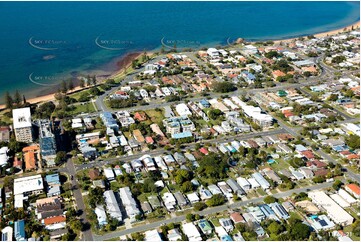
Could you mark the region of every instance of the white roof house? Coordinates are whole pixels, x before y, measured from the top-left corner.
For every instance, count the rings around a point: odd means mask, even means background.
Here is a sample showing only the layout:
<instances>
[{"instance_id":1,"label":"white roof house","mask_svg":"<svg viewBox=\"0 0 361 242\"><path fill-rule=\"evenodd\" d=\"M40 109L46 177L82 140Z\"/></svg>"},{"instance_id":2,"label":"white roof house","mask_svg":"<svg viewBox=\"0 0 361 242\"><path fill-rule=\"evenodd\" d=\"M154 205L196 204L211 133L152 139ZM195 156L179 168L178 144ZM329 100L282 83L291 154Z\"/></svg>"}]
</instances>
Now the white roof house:
<instances>
[{"instance_id":1,"label":"white roof house","mask_svg":"<svg viewBox=\"0 0 361 242\"><path fill-rule=\"evenodd\" d=\"M110 181L115 179L115 176L112 168L104 168L104 174L106 178Z\"/></svg>"},{"instance_id":2,"label":"white roof house","mask_svg":"<svg viewBox=\"0 0 361 242\"><path fill-rule=\"evenodd\" d=\"M355 134L359 136L360 136L360 125L358 125L351 123L345 123L347 124L342 124L342 125L346 130Z\"/></svg>"},{"instance_id":3,"label":"white roof house","mask_svg":"<svg viewBox=\"0 0 361 242\"><path fill-rule=\"evenodd\" d=\"M119 205L112 190L107 190L109 191L105 191L103 195L104 195L105 199L106 207L107 211L110 216L111 217L117 219L118 221L122 221L123 219L121 211L119 207Z\"/></svg>"},{"instance_id":4,"label":"white roof house","mask_svg":"<svg viewBox=\"0 0 361 242\"><path fill-rule=\"evenodd\" d=\"M12 236L13 238L13 228L9 226L6 227L1 230L2 236L1 240L4 241L13 241Z\"/></svg>"},{"instance_id":5,"label":"white roof house","mask_svg":"<svg viewBox=\"0 0 361 242\"><path fill-rule=\"evenodd\" d=\"M255 180L256 178L257 183L259 183L262 188L262 189L266 190L270 188L270 184L260 173L256 172L257 173L253 173L252 176Z\"/></svg>"},{"instance_id":6,"label":"white roof house","mask_svg":"<svg viewBox=\"0 0 361 242\"><path fill-rule=\"evenodd\" d=\"M183 224L183 231L186 236L187 236L189 242L190 241L202 241L201 235L200 234L196 226L192 223L185 223L187 224Z\"/></svg>"},{"instance_id":7,"label":"white roof house","mask_svg":"<svg viewBox=\"0 0 361 242\"><path fill-rule=\"evenodd\" d=\"M213 108L221 110L223 112L228 112L229 110L223 103L219 101L215 98L213 99L212 99L208 101L211 105Z\"/></svg>"},{"instance_id":8,"label":"white roof house","mask_svg":"<svg viewBox=\"0 0 361 242\"><path fill-rule=\"evenodd\" d=\"M14 195L14 208L23 208L23 204L24 200L25 199L23 194L18 194Z\"/></svg>"},{"instance_id":9,"label":"white roof house","mask_svg":"<svg viewBox=\"0 0 361 242\"><path fill-rule=\"evenodd\" d=\"M240 185L243 190L248 190L252 188L251 185L247 179L242 177L239 177L236 179L238 184Z\"/></svg>"},{"instance_id":10,"label":"white roof house","mask_svg":"<svg viewBox=\"0 0 361 242\"><path fill-rule=\"evenodd\" d=\"M94 211L97 217L98 222L99 226L102 226L107 224L107 217L103 206L97 206Z\"/></svg>"},{"instance_id":11,"label":"white roof house","mask_svg":"<svg viewBox=\"0 0 361 242\"><path fill-rule=\"evenodd\" d=\"M358 201L354 198L347 192L343 189L339 189L338 192L339 195L346 201L350 204L354 204Z\"/></svg>"},{"instance_id":12,"label":"white roof house","mask_svg":"<svg viewBox=\"0 0 361 242\"><path fill-rule=\"evenodd\" d=\"M224 229L228 232L232 231L234 228L233 224L232 223L231 219L227 218L222 218L218 220L220 221L219 222Z\"/></svg>"},{"instance_id":13,"label":"white roof house","mask_svg":"<svg viewBox=\"0 0 361 242\"><path fill-rule=\"evenodd\" d=\"M215 48L208 48L207 51L207 53L210 57L215 58L213 57L218 57L219 55L219 51Z\"/></svg>"},{"instance_id":14,"label":"white roof house","mask_svg":"<svg viewBox=\"0 0 361 242\"><path fill-rule=\"evenodd\" d=\"M188 199L191 203L195 203L200 201L200 199L196 192L192 192L194 193L187 194L187 197Z\"/></svg>"},{"instance_id":15,"label":"white roof house","mask_svg":"<svg viewBox=\"0 0 361 242\"><path fill-rule=\"evenodd\" d=\"M219 194L223 194L222 192L217 185L213 184L212 184L208 186L208 190L214 195Z\"/></svg>"},{"instance_id":16,"label":"white roof house","mask_svg":"<svg viewBox=\"0 0 361 242\"><path fill-rule=\"evenodd\" d=\"M4 166L7 165L8 159L9 161L8 151L9 151L8 147L4 147L0 148L0 166Z\"/></svg>"},{"instance_id":17,"label":"white roof house","mask_svg":"<svg viewBox=\"0 0 361 242\"><path fill-rule=\"evenodd\" d=\"M126 213L130 219L134 221L136 215L140 214L140 210L137 207L136 201L135 201L129 188L130 187L124 187L119 189L119 195L121 199L123 206L125 207Z\"/></svg>"},{"instance_id":18,"label":"white roof house","mask_svg":"<svg viewBox=\"0 0 361 242\"><path fill-rule=\"evenodd\" d=\"M19 178L14 179L14 195L27 193L39 190L43 190L44 189L44 185L43 180L41 175L33 175L35 176L31 176Z\"/></svg>"},{"instance_id":19,"label":"white roof house","mask_svg":"<svg viewBox=\"0 0 361 242\"><path fill-rule=\"evenodd\" d=\"M325 215L320 215L317 220L313 220L312 218L310 225L317 231L324 230L329 230L335 227L335 224Z\"/></svg>"},{"instance_id":20,"label":"white roof house","mask_svg":"<svg viewBox=\"0 0 361 242\"><path fill-rule=\"evenodd\" d=\"M164 204L167 208L169 210L173 210L175 205L176 205L176 200L172 193L167 192L163 194L162 198L164 202Z\"/></svg>"},{"instance_id":21,"label":"white roof house","mask_svg":"<svg viewBox=\"0 0 361 242\"><path fill-rule=\"evenodd\" d=\"M251 184L251 188L254 189L260 187L260 185L256 180L255 178L251 178L247 179L250 184Z\"/></svg>"},{"instance_id":22,"label":"white roof house","mask_svg":"<svg viewBox=\"0 0 361 242\"><path fill-rule=\"evenodd\" d=\"M338 224L345 225L351 225L353 221L355 219L340 206L328 196L325 192L321 191L312 191L314 192L309 192L308 195L316 205L323 208L328 214L333 221Z\"/></svg>"},{"instance_id":23,"label":"white roof house","mask_svg":"<svg viewBox=\"0 0 361 242\"><path fill-rule=\"evenodd\" d=\"M27 108L14 109L12 110L13 116L13 124L15 129L20 128L30 127L32 126L31 121L31 114L30 107L25 107Z\"/></svg>"},{"instance_id":24,"label":"white roof house","mask_svg":"<svg viewBox=\"0 0 361 242\"><path fill-rule=\"evenodd\" d=\"M145 241L162 241L162 240L157 230L155 228L154 230L150 230L145 232Z\"/></svg>"},{"instance_id":25,"label":"white roof house","mask_svg":"<svg viewBox=\"0 0 361 242\"><path fill-rule=\"evenodd\" d=\"M226 98L227 99L223 99L224 104L229 107L233 110L235 110L239 108L238 106L234 104L231 100Z\"/></svg>"},{"instance_id":26,"label":"white roof house","mask_svg":"<svg viewBox=\"0 0 361 242\"><path fill-rule=\"evenodd\" d=\"M336 193L329 196L333 199L331 200L333 200L339 205L343 208L351 207L350 206L350 204L342 198L339 194Z\"/></svg>"},{"instance_id":27,"label":"white roof house","mask_svg":"<svg viewBox=\"0 0 361 242\"><path fill-rule=\"evenodd\" d=\"M157 156L153 158L155 159L154 160L159 168L164 171L167 170L168 170L168 168L161 156Z\"/></svg>"},{"instance_id":28,"label":"white roof house","mask_svg":"<svg viewBox=\"0 0 361 242\"><path fill-rule=\"evenodd\" d=\"M192 113L189 109L187 105L185 103L181 103L181 104L176 105L176 109L177 113L181 116L185 116L192 115Z\"/></svg>"}]
</instances>

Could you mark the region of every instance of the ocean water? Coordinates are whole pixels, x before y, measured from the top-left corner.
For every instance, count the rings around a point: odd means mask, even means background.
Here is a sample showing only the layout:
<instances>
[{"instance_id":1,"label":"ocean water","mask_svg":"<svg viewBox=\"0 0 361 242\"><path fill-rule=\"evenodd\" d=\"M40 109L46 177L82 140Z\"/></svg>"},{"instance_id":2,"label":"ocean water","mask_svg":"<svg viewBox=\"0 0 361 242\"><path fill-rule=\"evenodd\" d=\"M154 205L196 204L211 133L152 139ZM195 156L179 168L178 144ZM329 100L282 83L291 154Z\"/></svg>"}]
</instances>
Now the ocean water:
<instances>
[{"instance_id":1,"label":"ocean water","mask_svg":"<svg viewBox=\"0 0 361 242\"><path fill-rule=\"evenodd\" d=\"M115 63L120 57L129 52L156 49L163 43L171 47L175 46L180 49L187 47L212 46L226 43L240 37L249 40L260 40L279 39L307 35L344 27L360 20L359 12L360 6L358 2L0 2L0 60L0 103L3 103L3 94L7 91L13 93L18 89L28 98L42 95L57 88L55 84L71 76L84 75L89 73L108 74L116 69Z\"/></svg>"}]
</instances>

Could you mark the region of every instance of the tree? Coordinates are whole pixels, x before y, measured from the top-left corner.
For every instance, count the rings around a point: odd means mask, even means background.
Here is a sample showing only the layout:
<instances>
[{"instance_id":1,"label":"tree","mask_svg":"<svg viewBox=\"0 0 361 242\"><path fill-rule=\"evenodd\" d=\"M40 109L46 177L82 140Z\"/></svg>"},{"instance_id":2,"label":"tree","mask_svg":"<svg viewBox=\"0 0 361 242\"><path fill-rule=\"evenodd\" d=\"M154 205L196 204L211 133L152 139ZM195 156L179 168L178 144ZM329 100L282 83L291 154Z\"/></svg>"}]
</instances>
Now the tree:
<instances>
[{"instance_id":1,"label":"tree","mask_svg":"<svg viewBox=\"0 0 361 242\"><path fill-rule=\"evenodd\" d=\"M220 117L222 117L222 113L223 114L221 110L217 109L213 109L208 111L208 115L210 119L215 120L219 118Z\"/></svg>"},{"instance_id":2,"label":"tree","mask_svg":"<svg viewBox=\"0 0 361 242\"><path fill-rule=\"evenodd\" d=\"M309 71L306 71L303 73L304 77L309 77L313 74Z\"/></svg>"},{"instance_id":3,"label":"tree","mask_svg":"<svg viewBox=\"0 0 361 242\"><path fill-rule=\"evenodd\" d=\"M274 197L272 196L268 196L264 198L264 202L268 204L272 203L277 202L277 199Z\"/></svg>"},{"instance_id":4,"label":"tree","mask_svg":"<svg viewBox=\"0 0 361 242\"><path fill-rule=\"evenodd\" d=\"M5 105L7 109L11 109L13 106L13 100L10 94L8 93L10 92L6 92L5 95Z\"/></svg>"},{"instance_id":5,"label":"tree","mask_svg":"<svg viewBox=\"0 0 361 242\"><path fill-rule=\"evenodd\" d=\"M89 91L90 94L94 96L98 96L101 92L100 91L97 87L92 87Z\"/></svg>"},{"instance_id":6,"label":"tree","mask_svg":"<svg viewBox=\"0 0 361 242\"><path fill-rule=\"evenodd\" d=\"M193 184L189 181L184 182L181 186L181 191L185 193L189 192L193 190Z\"/></svg>"},{"instance_id":7,"label":"tree","mask_svg":"<svg viewBox=\"0 0 361 242\"><path fill-rule=\"evenodd\" d=\"M237 88L233 83L224 81L222 82L217 82L213 84L213 90L216 92L222 93L226 93L234 91L238 90L237 89Z\"/></svg>"},{"instance_id":8,"label":"tree","mask_svg":"<svg viewBox=\"0 0 361 242\"><path fill-rule=\"evenodd\" d=\"M352 225L352 232L355 236L360 237L360 220L356 220Z\"/></svg>"},{"instance_id":9,"label":"tree","mask_svg":"<svg viewBox=\"0 0 361 242\"><path fill-rule=\"evenodd\" d=\"M281 226L283 225L275 221L273 221L267 228L270 233L277 235L282 232L283 232L285 228L283 227L285 226Z\"/></svg>"},{"instance_id":10,"label":"tree","mask_svg":"<svg viewBox=\"0 0 361 242\"><path fill-rule=\"evenodd\" d=\"M56 166L57 165L59 165L66 161L67 157L67 156L66 152L62 151L58 151L60 152L57 152L55 159Z\"/></svg>"},{"instance_id":11,"label":"tree","mask_svg":"<svg viewBox=\"0 0 361 242\"><path fill-rule=\"evenodd\" d=\"M61 91L62 93L66 93L68 90L67 84L64 79L61 84Z\"/></svg>"},{"instance_id":12,"label":"tree","mask_svg":"<svg viewBox=\"0 0 361 242\"><path fill-rule=\"evenodd\" d=\"M194 214L192 214L190 213L186 215L186 220L189 222L191 222L195 221L195 218Z\"/></svg>"},{"instance_id":13,"label":"tree","mask_svg":"<svg viewBox=\"0 0 361 242\"><path fill-rule=\"evenodd\" d=\"M50 118L56 107L54 103L50 101L41 105L36 109L36 113L39 118Z\"/></svg>"},{"instance_id":14,"label":"tree","mask_svg":"<svg viewBox=\"0 0 361 242\"><path fill-rule=\"evenodd\" d=\"M296 202L301 201L307 199L308 195L306 194L308 193L302 192L298 194L294 197L294 199Z\"/></svg>"},{"instance_id":15,"label":"tree","mask_svg":"<svg viewBox=\"0 0 361 242\"><path fill-rule=\"evenodd\" d=\"M296 222L296 224L291 227L291 235L294 240L298 240L301 241L306 240L309 238L310 234L310 229L307 225L302 223L303 222Z\"/></svg>"},{"instance_id":16,"label":"tree","mask_svg":"<svg viewBox=\"0 0 361 242\"><path fill-rule=\"evenodd\" d=\"M195 211L201 211L205 209L206 207L207 209L207 205L203 202L199 202L195 203L193 207Z\"/></svg>"},{"instance_id":17,"label":"tree","mask_svg":"<svg viewBox=\"0 0 361 242\"><path fill-rule=\"evenodd\" d=\"M325 178L321 176L316 176L318 177L314 177L313 180L312 178L313 182L317 183L321 183L325 182L326 179Z\"/></svg>"},{"instance_id":18,"label":"tree","mask_svg":"<svg viewBox=\"0 0 361 242\"><path fill-rule=\"evenodd\" d=\"M171 94L171 95L165 97L165 101L167 102L171 102L180 101L181 99L182 98L178 95Z\"/></svg>"},{"instance_id":19,"label":"tree","mask_svg":"<svg viewBox=\"0 0 361 242\"><path fill-rule=\"evenodd\" d=\"M81 77L80 82L79 84L82 89L85 85L85 82L83 78L82 79Z\"/></svg>"},{"instance_id":20,"label":"tree","mask_svg":"<svg viewBox=\"0 0 361 242\"><path fill-rule=\"evenodd\" d=\"M247 225L244 223L237 223L236 226L237 230L241 233L243 233L247 231Z\"/></svg>"},{"instance_id":21,"label":"tree","mask_svg":"<svg viewBox=\"0 0 361 242\"><path fill-rule=\"evenodd\" d=\"M144 241L145 237L144 234L137 232L136 233L132 233L131 235L132 239L136 240L137 241Z\"/></svg>"},{"instance_id":22,"label":"tree","mask_svg":"<svg viewBox=\"0 0 361 242\"><path fill-rule=\"evenodd\" d=\"M350 148L355 149L359 149L360 147L360 137L357 135L351 134L353 135L348 136L346 139L346 143Z\"/></svg>"},{"instance_id":23,"label":"tree","mask_svg":"<svg viewBox=\"0 0 361 242\"><path fill-rule=\"evenodd\" d=\"M77 219L74 219L69 222L69 227L74 231L75 231L79 232L83 230L83 225L81 221Z\"/></svg>"},{"instance_id":24,"label":"tree","mask_svg":"<svg viewBox=\"0 0 361 242\"><path fill-rule=\"evenodd\" d=\"M226 201L224 196L220 194L216 194L212 196L206 203L206 205L210 207L217 206L224 204Z\"/></svg>"},{"instance_id":25,"label":"tree","mask_svg":"<svg viewBox=\"0 0 361 242\"><path fill-rule=\"evenodd\" d=\"M337 56L333 58L331 62L337 64L341 63L346 60L346 57L344 56Z\"/></svg>"},{"instance_id":26,"label":"tree","mask_svg":"<svg viewBox=\"0 0 361 242\"><path fill-rule=\"evenodd\" d=\"M90 96L88 92L82 92L78 99L79 102L85 102L90 101L91 97L90 99Z\"/></svg>"},{"instance_id":27,"label":"tree","mask_svg":"<svg viewBox=\"0 0 361 242\"><path fill-rule=\"evenodd\" d=\"M97 80L95 75L94 75L91 80L91 83L95 86L97 84Z\"/></svg>"},{"instance_id":28,"label":"tree","mask_svg":"<svg viewBox=\"0 0 361 242\"><path fill-rule=\"evenodd\" d=\"M265 57L271 59L275 57L276 57L276 58L281 56L281 54L280 54L276 51L270 51L266 53L265 52Z\"/></svg>"},{"instance_id":29,"label":"tree","mask_svg":"<svg viewBox=\"0 0 361 242\"><path fill-rule=\"evenodd\" d=\"M95 208L97 204L104 204L105 200L104 201L103 190L99 187L94 187L96 188L91 188L89 191L88 197L89 205L92 207L90 208Z\"/></svg>"},{"instance_id":30,"label":"tree","mask_svg":"<svg viewBox=\"0 0 361 242\"><path fill-rule=\"evenodd\" d=\"M66 212L66 217L68 221L68 219L70 220L77 216L77 212L76 211L73 207L69 207L71 208L68 208Z\"/></svg>"},{"instance_id":31,"label":"tree","mask_svg":"<svg viewBox=\"0 0 361 242\"><path fill-rule=\"evenodd\" d=\"M181 170L177 170L175 179L176 183L180 185L181 184L185 181L190 181L193 177L192 172L189 171L184 169L179 169Z\"/></svg>"},{"instance_id":32,"label":"tree","mask_svg":"<svg viewBox=\"0 0 361 242\"><path fill-rule=\"evenodd\" d=\"M144 180L143 187L143 192L147 193L150 192L157 192L157 188L155 184L154 185L155 181L153 179L149 178L148 178Z\"/></svg>"},{"instance_id":33,"label":"tree","mask_svg":"<svg viewBox=\"0 0 361 242\"><path fill-rule=\"evenodd\" d=\"M210 179L215 180L228 177L226 171L228 167L228 157L226 156L220 156L214 153L210 153L209 155L205 156L199 161L199 165L200 165L197 169L198 174L205 177Z\"/></svg>"},{"instance_id":34,"label":"tree","mask_svg":"<svg viewBox=\"0 0 361 242\"><path fill-rule=\"evenodd\" d=\"M333 187L335 190L339 190L343 184L342 181L338 180L337 180L333 183Z\"/></svg>"},{"instance_id":35,"label":"tree","mask_svg":"<svg viewBox=\"0 0 361 242\"><path fill-rule=\"evenodd\" d=\"M14 96L14 102L17 104L15 105L20 105L22 100L21 95L17 89Z\"/></svg>"},{"instance_id":36,"label":"tree","mask_svg":"<svg viewBox=\"0 0 361 242\"><path fill-rule=\"evenodd\" d=\"M26 97L25 99L25 95L23 95L23 104L26 104L27 102Z\"/></svg>"},{"instance_id":37,"label":"tree","mask_svg":"<svg viewBox=\"0 0 361 242\"><path fill-rule=\"evenodd\" d=\"M74 88L74 84L72 79L69 79L68 84L68 88L69 90L73 90Z\"/></svg>"}]
</instances>

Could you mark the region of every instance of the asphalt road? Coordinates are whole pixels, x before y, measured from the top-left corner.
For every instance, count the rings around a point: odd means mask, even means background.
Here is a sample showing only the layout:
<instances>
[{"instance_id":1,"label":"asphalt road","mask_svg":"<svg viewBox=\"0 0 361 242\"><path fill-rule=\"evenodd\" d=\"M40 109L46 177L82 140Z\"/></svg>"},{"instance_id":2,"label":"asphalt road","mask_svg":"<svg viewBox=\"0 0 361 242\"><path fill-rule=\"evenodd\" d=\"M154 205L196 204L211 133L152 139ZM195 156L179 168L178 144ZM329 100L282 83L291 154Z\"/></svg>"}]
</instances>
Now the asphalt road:
<instances>
[{"instance_id":1,"label":"asphalt road","mask_svg":"<svg viewBox=\"0 0 361 242\"><path fill-rule=\"evenodd\" d=\"M77 208L78 210L82 211L81 215L80 216L80 220L85 224L89 224L89 223L86 217L85 205L83 199L82 193L76 178L76 172L75 167L71 159L68 159L66 166L68 171L68 174L73 176L73 180L71 180L72 186L73 186L73 190L72 191L76 202ZM86 230L82 232L82 240L87 241L92 241L93 237L92 232L90 226Z\"/></svg>"},{"instance_id":2,"label":"asphalt road","mask_svg":"<svg viewBox=\"0 0 361 242\"><path fill-rule=\"evenodd\" d=\"M348 119L352 119L352 116L346 113L342 112L337 109L332 109L337 113L339 113L337 114L343 117L343 118L347 120ZM303 93L310 97L312 97L312 94L306 90L300 88L297 90L299 90Z\"/></svg>"},{"instance_id":3,"label":"asphalt road","mask_svg":"<svg viewBox=\"0 0 361 242\"><path fill-rule=\"evenodd\" d=\"M274 116L274 117L278 122L279 125L288 132L296 137L299 136L303 136L296 130L298 129L292 128L290 127L283 123L285 122L279 118ZM314 150L314 154L315 153L326 160L335 164L339 163L338 161L333 158L328 154L321 149L317 150ZM360 181L360 175L355 173L349 169L348 168L346 174L352 179L358 182ZM307 146L311 146L312 144L309 140L305 139L303 141L305 142Z\"/></svg>"},{"instance_id":4,"label":"asphalt road","mask_svg":"<svg viewBox=\"0 0 361 242\"><path fill-rule=\"evenodd\" d=\"M255 137L259 137L277 134L288 132L285 129L279 128L274 130L259 132L255 132L244 134L243 133L231 136L225 136L218 138L204 141L203 143L210 143L210 144L226 142L230 142L236 139L239 140L244 140L249 139ZM101 159L101 158L89 163L78 165L76 165L76 171L84 169L88 169L94 167L101 167L108 164L111 164L116 161L129 162L132 160L139 158L146 154L144 153L140 153L132 155L129 156L125 155L118 158ZM153 150L146 152L147 155L155 156L160 155L165 153L167 151L164 149L156 149L158 150ZM191 143L185 144L187 149L191 149L195 147L197 143Z\"/></svg>"},{"instance_id":5,"label":"asphalt road","mask_svg":"<svg viewBox=\"0 0 361 242\"><path fill-rule=\"evenodd\" d=\"M141 232L153 229L161 226L161 224L177 223L182 222L186 220L186 215L182 215L167 219L151 223L120 231L116 231L104 234L105 235L94 235L94 239L98 241L102 241L111 239L126 235L137 232ZM199 212L193 212L204 216L207 215L213 214L224 211L230 209L240 208L247 205L252 203L256 204L258 203L262 203L265 196L255 198L244 201L239 201L231 204L227 204L220 206L209 208ZM324 183L306 187L294 189L288 191L275 194L273 196L277 198L282 198L287 197L295 193L305 192L327 188L332 186L333 183Z\"/></svg>"},{"instance_id":6,"label":"asphalt road","mask_svg":"<svg viewBox=\"0 0 361 242\"><path fill-rule=\"evenodd\" d=\"M240 95L251 94L259 92L270 91L274 91L283 89L288 88L298 88L309 85L318 84L322 78L326 75L331 71L329 67L325 66L318 77L311 77L305 80L300 80L299 83L291 84L280 84L274 87L258 89L239 89L234 92L226 94L218 93L212 93L212 98L218 98L225 95ZM97 114L103 111L110 111L123 110L119 109L114 110L108 107L107 106L104 101L107 96L117 90L123 83L135 80L136 75L144 70L144 66L134 72L134 73L127 75L120 85L109 90L100 96L98 96L95 102L96 105L100 111L95 113ZM153 100L149 105L143 106L137 106L129 108L122 108L130 111L143 110L147 110L151 109L164 107L169 105L169 102L165 102L159 99L157 100ZM197 65L203 66L207 69L209 69L204 61L199 59L195 57L194 53L190 52L184 52L187 56L197 63ZM162 58L164 56L159 56L148 62L150 63L154 63ZM205 98L203 97L199 98L187 98L187 100L191 101L199 101ZM218 76L216 76L217 81L222 79ZM255 59L258 64L259 60Z\"/></svg>"}]
</instances>

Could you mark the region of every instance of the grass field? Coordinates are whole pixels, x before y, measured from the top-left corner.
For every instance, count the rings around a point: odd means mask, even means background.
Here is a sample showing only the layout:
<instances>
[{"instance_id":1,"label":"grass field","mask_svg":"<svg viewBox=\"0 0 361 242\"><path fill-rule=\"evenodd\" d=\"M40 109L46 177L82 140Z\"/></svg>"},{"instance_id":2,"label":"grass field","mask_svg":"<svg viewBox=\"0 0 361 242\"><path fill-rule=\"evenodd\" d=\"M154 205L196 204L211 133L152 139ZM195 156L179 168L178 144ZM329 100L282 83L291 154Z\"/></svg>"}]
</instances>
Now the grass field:
<instances>
[{"instance_id":1,"label":"grass field","mask_svg":"<svg viewBox=\"0 0 361 242\"><path fill-rule=\"evenodd\" d=\"M69 112L72 115L81 114L79 113L84 113L95 112L95 109L93 103L87 103L83 105L75 105L76 109L73 110Z\"/></svg>"},{"instance_id":2,"label":"grass field","mask_svg":"<svg viewBox=\"0 0 361 242\"><path fill-rule=\"evenodd\" d=\"M154 109L150 109L152 110L147 110L145 111L147 115L151 120L154 123L162 122L162 121L164 118L163 112L162 111L158 111Z\"/></svg>"}]
</instances>

